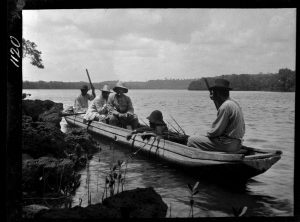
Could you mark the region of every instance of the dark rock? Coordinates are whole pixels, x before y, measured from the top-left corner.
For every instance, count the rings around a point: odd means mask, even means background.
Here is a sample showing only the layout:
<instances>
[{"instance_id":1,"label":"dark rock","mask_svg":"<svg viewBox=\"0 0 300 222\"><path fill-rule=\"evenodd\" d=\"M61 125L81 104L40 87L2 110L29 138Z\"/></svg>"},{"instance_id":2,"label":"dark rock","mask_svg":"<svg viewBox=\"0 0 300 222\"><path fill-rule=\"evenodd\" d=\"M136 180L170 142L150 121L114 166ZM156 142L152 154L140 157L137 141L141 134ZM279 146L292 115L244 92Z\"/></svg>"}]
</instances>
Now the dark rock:
<instances>
[{"instance_id":1,"label":"dark rock","mask_svg":"<svg viewBox=\"0 0 300 222\"><path fill-rule=\"evenodd\" d=\"M68 209L53 209L42 211L37 214L35 218L52 219L88 219L111 218L165 218L167 210L167 206L162 200L161 196L157 193L151 188L139 188L129 191L125 191L114 196L108 198L103 201L103 204L97 204L88 206L84 208L78 206Z\"/></svg>"},{"instance_id":2,"label":"dark rock","mask_svg":"<svg viewBox=\"0 0 300 222\"><path fill-rule=\"evenodd\" d=\"M52 101L48 100L43 101L41 100L22 100L22 111L23 115L31 116L33 121L41 121L50 122L52 123L59 128L60 128L60 122L62 118L61 118L60 114L63 109L63 104L61 103L56 103Z\"/></svg>"},{"instance_id":3,"label":"dark rock","mask_svg":"<svg viewBox=\"0 0 300 222\"><path fill-rule=\"evenodd\" d=\"M160 195L151 187L149 188L139 188L132 190L122 192L114 196L108 198L103 201L103 205L109 208L118 209L123 212L127 212L125 213L129 215L123 215L123 217L138 218L162 218L166 216L167 206L163 201Z\"/></svg>"},{"instance_id":4,"label":"dark rock","mask_svg":"<svg viewBox=\"0 0 300 222\"><path fill-rule=\"evenodd\" d=\"M34 219L33 218L37 215L36 214L43 210L49 210L49 208L45 206L41 205L33 204L32 205L28 205L23 207L22 210L22 218Z\"/></svg>"},{"instance_id":5,"label":"dark rock","mask_svg":"<svg viewBox=\"0 0 300 222\"><path fill-rule=\"evenodd\" d=\"M31 117L23 116L22 129L22 153L26 153L34 158L38 158L42 156L52 155L52 156L60 158L67 157L63 150L68 150L71 145L66 142L64 133L59 129L51 124L44 122L32 122L30 118Z\"/></svg>"},{"instance_id":6,"label":"dark rock","mask_svg":"<svg viewBox=\"0 0 300 222\"><path fill-rule=\"evenodd\" d=\"M40 114L38 120L41 121L54 123L59 129L60 127L60 123L62 119L61 115L60 114L63 108L62 104L60 103L55 103L50 109Z\"/></svg>"},{"instance_id":7,"label":"dark rock","mask_svg":"<svg viewBox=\"0 0 300 222\"><path fill-rule=\"evenodd\" d=\"M58 159L51 157L42 157L38 159L30 159L22 161L22 191L27 192L35 192L39 195L42 195L48 192L61 192L61 190L70 192L74 191L78 187L79 183L80 176L74 172L74 164L72 160L66 159Z\"/></svg>"},{"instance_id":8,"label":"dark rock","mask_svg":"<svg viewBox=\"0 0 300 222\"><path fill-rule=\"evenodd\" d=\"M58 158L65 158L67 157L74 161L75 165L75 170L82 169L86 164L86 153L88 158L92 158L92 154L99 150L99 146L96 140L89 134L83 129L76 129L72 130L67 134L65 134L59 129L52 124L47 122L33 122L31 117L24 114L22 124L22 153L29 155L33 158L38 158L42 156L52 156Z\"/></svg>"},{"instance_id":9,"label":"dark rock","mask_svg":"<svg viewBox=\"0 0 300 222\"><path fill-rule=\"evenodd\" d=\"M85 129L73 129L66 134L65 141L70 144L72 145L72 147L76 150L73 150L73 153L75 153L79 156L83 153L91 154L97 152L99 149L99 145L97 141L89 134L87 132ZM77 145L79 144L80 146Z\"/></svg>"}]
</instances>

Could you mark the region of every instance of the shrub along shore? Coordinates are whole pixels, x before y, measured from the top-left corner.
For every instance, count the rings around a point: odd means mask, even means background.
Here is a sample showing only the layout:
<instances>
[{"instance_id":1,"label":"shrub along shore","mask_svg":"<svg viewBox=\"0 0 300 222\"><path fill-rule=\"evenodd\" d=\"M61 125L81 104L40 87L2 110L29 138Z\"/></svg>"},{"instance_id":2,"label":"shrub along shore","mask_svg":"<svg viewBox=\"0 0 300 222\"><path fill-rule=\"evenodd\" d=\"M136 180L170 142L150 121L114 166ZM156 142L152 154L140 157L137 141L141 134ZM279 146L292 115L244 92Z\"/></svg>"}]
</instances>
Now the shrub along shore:
<instances>
[{"instance_id":1,"label":"shrub along shore","mask_svg":"<svg viewBox=\"0 0 300 222\"><path fill-rule=\"evenodd\" d=\"M151 217L166 217L167 206L162 200L161 196L155 192L154 188L139 188L132 190L120 192L105 199L100 203L83 207L79 206L71 207L72 196L80 184L80 175L78 171L86 167L93 154L100 151L100 146L94 138L83 129L70 129L67 133L63 133L60 128L60 123L62 119L60 114L63 109L63 104L54 102L49 100L22 100L22 195L23 218L72 218L77 219L90 218L94 219L99 218Z\"/></svg>"}]
</instances>

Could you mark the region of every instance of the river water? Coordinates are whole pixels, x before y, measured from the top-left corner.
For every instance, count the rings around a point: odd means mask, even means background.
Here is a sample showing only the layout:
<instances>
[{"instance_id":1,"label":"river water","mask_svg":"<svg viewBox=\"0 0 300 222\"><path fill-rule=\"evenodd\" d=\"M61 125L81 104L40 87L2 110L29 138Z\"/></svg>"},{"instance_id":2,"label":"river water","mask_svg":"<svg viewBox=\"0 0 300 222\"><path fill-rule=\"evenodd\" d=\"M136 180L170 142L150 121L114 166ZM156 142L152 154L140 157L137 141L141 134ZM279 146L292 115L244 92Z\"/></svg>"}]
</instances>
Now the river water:
<instances>
[{"instance_id":1,"label":"river water","mask_svg":"<svg viewBox=\"0 0 300 222\"><path fill-rule=\"evenodd\" d=\"M225 217L233 215L232 207L238 208L244 206L248 208L245 216L294 216L294 206L294 132L295 110L295 93L231 91L231 97L239 102L243 110L246 124L246 133L244 139L244 145L259 148L269 148L283 150L282 158L266 172L249 180L244 189L240 190L229 189L220 185L212 183L190 175L186 175L168 165L157 160L151 160L139 153L128 163L125 186L125 190L133 189L139 187L147 187L152 186L162 197L168 208L167 217L188 217L190 209L189 202L189 194L187 183L193 184L199 180L199 193L195 196L194 217ZM207 91L167 90L129 90L128 94L131 98L137 115L146 122L146 117L155 109L161 110L166 121L176 126L171 117L175 118L188 135L204 135L216 116L216 112L213 102L209 99ZM87 191L88 187L86 181L87 172L89 169L90 181L89 190L91 194L93 204L101 201L104 188L104 178L111 165L118 160L126 160L132 151L126 148L113 144L109 141L99 140L102 151L94 155L89 164L89 168L81 171L81 184L73 198L73 206L78 205L81 200L81 206L87 206ZM74 99L81 92L78 90L23 90L31 95L30 99L50 100L64 104L64 108L73 105ZM71 128L62 120L61 125L64 132ZM101 92L96 90L96 95Z\"/></svg>"}]
</instances>

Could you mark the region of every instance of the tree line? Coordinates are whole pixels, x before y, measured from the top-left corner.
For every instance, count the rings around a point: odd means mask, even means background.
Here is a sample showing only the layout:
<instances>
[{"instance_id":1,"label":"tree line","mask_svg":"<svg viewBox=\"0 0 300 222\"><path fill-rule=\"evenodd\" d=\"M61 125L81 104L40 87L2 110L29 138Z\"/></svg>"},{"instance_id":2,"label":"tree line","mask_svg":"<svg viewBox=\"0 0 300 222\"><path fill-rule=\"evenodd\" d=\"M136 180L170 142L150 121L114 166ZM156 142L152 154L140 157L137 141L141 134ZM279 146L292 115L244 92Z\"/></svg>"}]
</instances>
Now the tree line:
<instances>
[{"instance_id":1,"label":"tree line","mask_svg":"<svg viewBox=\"0 0 300 222\"><path fill-rule=\"evenodd\" d=\"M278 73L272 74L238 74L225 75L213 77L208 77L207 79L210 85L213 85L215 78L223 78L229 80L231 85L234 90L243 91L276 91L291 92L295 91L295 71L286 68L284 69L280 69ZM128 82L124 82L124 85L130 89L177 89L200 90L207 90L205 83L203 78L199 79L173 79L155 80L151 80L144 82L135 81ZM89 86L89 82L72 82L50 81L51 82L39 81L35 82L29 81L23 81L23 89L79 89L84 84ZM92 83L96 89L101 89L105 83L111 87L111 88L115 86L117 80L113 81L105 81L96 83Z\"/></svg>"},{"instance_id":2,"label":"tree line","mask_svg":"<svg viewBox=\"0 0 300 222\"><path fill-rule=\"evenodd\" d=\"M124 85L130 89L187 89L189 85L194 79L186 79L182 80L176 79L168 79L164 80L150 80L145 82L133 81L128 82L124 82ZM89 83L81 81L82 82L71 82L49 81L51 82L39 81L35 82L29 81L23 81L23 89L80 89L80 87L84 84L88 85L89 87ZM113 88L117 82L117 80L113 81L106 81L95 83L93 83L93 85L96 89L100 89L101 88L106 84Z\"/></svg>"},{"instance_id":3,"label":"tree line","mask_svg":"<svg viewBox=\"0 0 300 222\"><path fill-rule=\"evenodd\" d=\"M223 78L229 80L232 88L237 91L269 91L290 92L294 92L296 85L295 78L296 72L289 69L285 68L279 70L278 73L272 74L273 73L267 74L238 74L240 75L235 74L218 76L211 78L206 78L208 81L210 86L214 84L214 79L219 78ZM188 87L188 90L208 90L205 83L204 78L202 78L191 82Z\"/></svg>"}]
</instances>

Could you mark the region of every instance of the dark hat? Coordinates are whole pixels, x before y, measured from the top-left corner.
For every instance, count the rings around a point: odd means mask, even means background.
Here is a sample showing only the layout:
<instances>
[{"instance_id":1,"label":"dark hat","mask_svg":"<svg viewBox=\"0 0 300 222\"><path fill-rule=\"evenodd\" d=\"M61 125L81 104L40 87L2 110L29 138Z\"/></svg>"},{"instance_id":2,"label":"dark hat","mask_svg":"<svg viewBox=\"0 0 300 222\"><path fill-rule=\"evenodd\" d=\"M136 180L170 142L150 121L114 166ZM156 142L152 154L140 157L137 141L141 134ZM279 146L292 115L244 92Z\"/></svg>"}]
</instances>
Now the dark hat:
<instances>
[{"instance_id":1,"label":"dark hat","mask_svg":"<svg viewBox=\"0 0 300 222\"><path fill-rule=\"evenodd\" d=\"M86 85L82 85L80 89L83 90L88 90L88 86Z\"/></svg>"},{"instance_id":2,"label":"dark hat","mask_svg":"<svg viewBox=\"0 0 300 222\"><path fill-rule=\"evenodd\" d=\"M233 90L231 89L233 88L229 87L230 83L228 80L224 79L215 79L215 85L212 86L208 89L212 90L210 89L220 88L229 90Z\"/></svg>"},{"instance_id":3,"label":"dark hat","mask_svg":"<svg viewBox=\"0 0 300 222\"><path fill-rule=\"evenodd\" d=\"M128 88L125 87L123 83L124 82L118 81L113 89L115 92L116 88L118 88L123 89L125 92L126 94L128 92Z\"/></svg>"},{"instance_id":4,"label":"dark hat","mask_svg":"<svg viewBox=\"0 0 300 222\"><path fill-rule=\"evenodd\" d=\"M147 118L150 122L157 124L164 124L162 112L158 110L156 110L152 112Z\"/></svg>"},{"instance_id":5,"label":"dark hat","mask_svg":"<svg viewBox=\"0 0 300 222\"><path fill-rule=\"evenodd\" d=\"M107 92L111 93L111 91L108 85L104 85L102 89L99 89L103 92Z\"/></svg>"}]
</instances>

